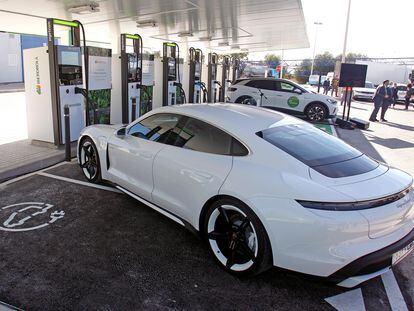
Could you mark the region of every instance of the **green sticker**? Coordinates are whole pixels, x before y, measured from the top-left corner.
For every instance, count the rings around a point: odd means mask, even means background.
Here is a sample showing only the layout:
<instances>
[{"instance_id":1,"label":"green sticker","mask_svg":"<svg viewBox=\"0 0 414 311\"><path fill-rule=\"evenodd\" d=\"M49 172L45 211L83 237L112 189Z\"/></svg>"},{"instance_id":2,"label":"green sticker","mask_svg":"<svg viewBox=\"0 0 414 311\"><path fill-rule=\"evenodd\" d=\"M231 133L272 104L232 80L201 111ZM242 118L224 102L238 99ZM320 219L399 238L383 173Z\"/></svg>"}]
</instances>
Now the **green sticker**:
<instances>
[{"instance_id":1,"label":"green sticker","mask_svg":"<svg viewBox=\"0 0 414 311\"><path fill-rule=\"evenodd\" d=\"M299 104L299 99L295 96L293 96L289 98L287 102L289 106L293 108L298 106Z\"/></svg>"}]
</instances>

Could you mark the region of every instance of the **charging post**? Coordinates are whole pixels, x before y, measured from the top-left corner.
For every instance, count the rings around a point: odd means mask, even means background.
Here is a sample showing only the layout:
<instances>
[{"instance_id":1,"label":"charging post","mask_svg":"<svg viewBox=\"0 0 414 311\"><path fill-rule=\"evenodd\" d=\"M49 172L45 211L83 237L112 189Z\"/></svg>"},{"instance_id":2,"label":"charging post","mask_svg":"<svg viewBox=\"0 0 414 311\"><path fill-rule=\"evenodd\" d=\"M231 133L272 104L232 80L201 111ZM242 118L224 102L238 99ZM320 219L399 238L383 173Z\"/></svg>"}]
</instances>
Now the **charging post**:
<instances>
[{"instance_id":1,"label":"charging post","mask_svg":"<svg viewBox=\"0 0 414 311\"><path fill-rule=\"evenodd\" d=\"M81 23L77 21L68 21L59 19L47 18L47 32L48 46L24 50L23 54L24 60L25 89L28 126L28 138L53 144L58 146L63 144L65 140L64 111L65 104L71 107L70 130L70 141L76 141L81 131L85 125L85 104L83 96L76 92L76 88L83 88L84 84L80 32ZM69 28L69 46L57 45L55 35L55 25Z\"/></svg>"},{"instance_id":2,"label":"charging post","mask_svg":"<svg viewBox=\"0 0 414 311\"><path fill-rule=\"evenodd\" d=\"M219 101L221 102L225 102L226 100L226 92L232 81L230 79L229 81L230 71L230 57L226 55L225 54L222 58L222 73L219 97Z\"/></svg>"},{"instance_id":3,"label":"charging post","mask_svg":"<svg viewBox=\"0 0 414 311\"><path fill-rule=\"evenodd\" d=\"M217 77L218 55L215 53L209 53L208 56L208 89L207 98L209 103L213 103L217 102L217 93L218 93L217 89L221 86L219 81L217 81Z\"/></svg>"},{"instance_id":4,"label":"charging post","mask_svg":"<svg viewBox=\"0 0 414 311\"><path fill-rule=\"evenodd\" d=\"M191 47L189 50L189 74L188 103L199 103L202 101L201 94L205 89L205 84L203 89L203 87L201 79L202 73L203 54L201 50Z\"/></svg>"}]
</instances>

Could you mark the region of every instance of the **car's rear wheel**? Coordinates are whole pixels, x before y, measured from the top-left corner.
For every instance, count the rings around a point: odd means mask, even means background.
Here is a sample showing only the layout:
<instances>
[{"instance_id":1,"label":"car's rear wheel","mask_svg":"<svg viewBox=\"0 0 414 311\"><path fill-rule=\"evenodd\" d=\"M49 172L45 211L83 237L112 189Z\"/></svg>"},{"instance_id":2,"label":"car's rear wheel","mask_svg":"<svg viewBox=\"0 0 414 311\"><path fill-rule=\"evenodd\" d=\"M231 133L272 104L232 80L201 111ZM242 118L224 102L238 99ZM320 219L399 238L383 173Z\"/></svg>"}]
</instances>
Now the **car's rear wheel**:
<instances>
[{"instance_id":1,"label":"car's rear wheel","mask_svg":"<svg viewBox=\"0 0 414 311\"><path fill-rule=\"evenodd\" d=\"M99 155L96 147L93 141L88 136L81 141L81 145L79 153L79 163L84 175L88 181L95 183L99 183L101 180L101 171L100 166Z\"/></svg>"},{"instance_id":2,"label":"car's rear wheel","mask_svg":"<svg viewBox=\"0 0 414 311\"><path fill-rule=\"evenodd\" d=\"M253 97L249 96L243 96L239 98L236 101L236 103L239 103L247 105L256 106L257 106L257 102L256 101Z\"/></svg>"},{"instance_id":3,"label":"car's rear wheel","mask_svg":"<svg viewBox=\"0 0 414 311\"><path fill-rule=\"evenodd\" d=\"M254 213L251 209L244 204L234 199L226 198L217 201L210 206L207 211L204 223L203 232L212 253L221 266L227 271L233 274L240 275L254 275L264 271L272 265L272 256L270 243L266 232L258 217Z\"/></svg>"},{"instance_id":4,"label":"car's rear wheel","mask_svg":"<svg viewBox=\"0 0 414 311\"><path fill-rule=\"evenodd\" d=\"M326 109L323 104L319 103L311 103L307 108L305 112L305 114L308 120L312 122L320 122L326 119L328 114Z\"/></svg>"}]
</instances>

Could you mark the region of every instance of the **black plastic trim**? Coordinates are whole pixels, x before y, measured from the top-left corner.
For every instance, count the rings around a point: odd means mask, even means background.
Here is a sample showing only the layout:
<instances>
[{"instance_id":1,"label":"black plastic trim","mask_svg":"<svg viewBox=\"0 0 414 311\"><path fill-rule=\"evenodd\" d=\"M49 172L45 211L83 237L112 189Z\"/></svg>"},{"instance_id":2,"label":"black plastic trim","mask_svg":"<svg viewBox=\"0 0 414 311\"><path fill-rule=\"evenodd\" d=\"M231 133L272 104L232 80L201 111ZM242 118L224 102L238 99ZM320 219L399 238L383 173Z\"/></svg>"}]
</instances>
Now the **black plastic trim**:
<instances>
[{"instance_id":1,"label":"black plastic trim","mask_svg":"<svg viewBox=\"0 0 414 311\"><path fill-rule=\"evenodd\" d=\"M390 266L392 261L392 255L414 241L414 230L413 230L404 237L398 241L384 248L372 253L366 255L355 260L339 270L329 276L328 278L338 283L350 277L355 276L373 273L380 270Z\"/></svg>"},{"instance_id":2,"label":"black plastic trim","mask_svg":"<svg viewBox=\"0 0 414 311\"><path fill-rule=\"evenodd\" d=\"M390 204L399 200L410 194L410 191L412 191L411 184L409 187L395 194L380 198L371 200L351 202L319 202L313 201L295 200L300 204L306 208L321 210L338 211L351 211L367 209L374 208Z\"/></svg>"}]
</instances>

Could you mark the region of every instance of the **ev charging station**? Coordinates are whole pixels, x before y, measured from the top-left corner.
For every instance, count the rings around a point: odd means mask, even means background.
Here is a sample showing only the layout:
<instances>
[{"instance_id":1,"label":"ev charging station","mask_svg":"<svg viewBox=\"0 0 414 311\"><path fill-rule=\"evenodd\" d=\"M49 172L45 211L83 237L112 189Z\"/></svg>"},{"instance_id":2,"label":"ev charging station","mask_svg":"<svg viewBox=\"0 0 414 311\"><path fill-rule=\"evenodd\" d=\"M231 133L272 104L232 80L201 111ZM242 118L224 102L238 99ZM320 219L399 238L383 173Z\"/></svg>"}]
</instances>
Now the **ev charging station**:
<instances>
[{"instance_id":1,"label":"ev charging station","mask_svg":"<svg viewBox=\"0 0 414 311\"><path fill-rule=\"evenodd\" d=\"M218 54L214 53L209 53L208 56L208 87L207 98L209 103L213 103L217 102L217 93L219 93L219 89L221 85L219 81L217 80L218 58L219 58Z\"/></svg>"},{"instance_id":2,"label":"ev charging station","mask_svg":"<svg viewBox=\"0 0 414 311\"><path fill-rule=\"evenodd\" d=\"M241 63L239 58L233 56L231 62L231 70L232 82L233 84L235 80L239 79L241 70Z\"/></svg>"},{"instance_id":3,"label":"ev charging station","mask_svg":"<svg viewBox=\"0 0 414 311\"><path fill-rule=\"evenodd\" d=\"M115 55L112 59L112 70L113 74L111 100L111 123L130 123L152 109L153 97L154 75L154 55L143 52L143 41L140 35L136 34L121 34L120 39L120 55ZM127 50L131 47L132 51Z\"/></svg>"},{"instance_id":4,"label":"ev charging station","mask_svg":"<svg viewBox=\"0 0 414 311\"><path fill-rule=\"evenodd\" d=\"M224 102L226 101L226 97L227 89L231 84L232 81L229 79L230 75L230 66L231 68L230 56L225 55L222 57L221 76L221 83L219 96L219 100L220 102Z\"/></svg>"},{"instance_id":5,"label":"ev charging station","mask_svg":"<svg viewBox=\"0 0 414 311\"><path fill-rule=\"evenodd\" d=\"M143 52L143 42L140 35L121 34L121 71L122 75L121 78L122 88L121 86L122 94L122 123L130 123L139 117L141 108L140 103L142 82ZM133 52L131 53L127 53L126 48L126 40L128 39L132 40Z\"/></svg>"},{"instance_id":6,"label":"ev charging station","mask_svg":"<svg viewBox=\"0 0 414 311\"><path fill-rule=\"evenodd\" d=\"M47 25L48 46L24 50L24 70L28 128L28 139L51 143L55 145L60 145L64 143L65 134L64 117L64 107L68 106L70 110L70 140L75 141L79 136L80 132L85 126L85 105L83 96L76 91L83 88L84 82L83 76L82 53L80 45L80 31L81 23L77 21L70 21L48 18ZM70 46L56 45L54 31L55 25L69 27L70 33Z\"/></svg>"},{"instance_id":7,"label":"ev charging station","mask_svg":"<svg viewBox=\"0 0 414 311\"><path fill-rule=\"evenodd\" d=\"M207 89L205 85L202 81L202 74L203 54L201 50L191 47L189 50L189 74L188 97L188 103L197 103L206 102Z\"/></svg>"},{"instance_id":8,"label":"ev charging station","mask_svg":"<svg viewBox=\"0 0 414 311\"><path fill-rule=\"evenodd\" d=\"M182 78L180 75L180 63L179 46L175 43L169 43L165 42L163 45L163 87L162 92L163 98L162 105L166 106L185 103L185 95L182 86L181 82Z\"/></svg>"}]
</instances>

